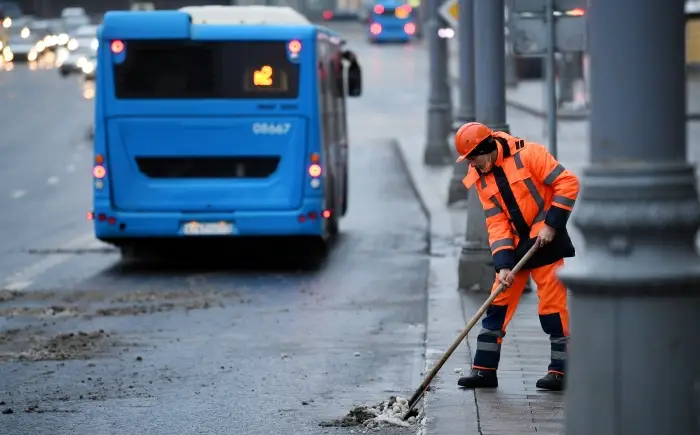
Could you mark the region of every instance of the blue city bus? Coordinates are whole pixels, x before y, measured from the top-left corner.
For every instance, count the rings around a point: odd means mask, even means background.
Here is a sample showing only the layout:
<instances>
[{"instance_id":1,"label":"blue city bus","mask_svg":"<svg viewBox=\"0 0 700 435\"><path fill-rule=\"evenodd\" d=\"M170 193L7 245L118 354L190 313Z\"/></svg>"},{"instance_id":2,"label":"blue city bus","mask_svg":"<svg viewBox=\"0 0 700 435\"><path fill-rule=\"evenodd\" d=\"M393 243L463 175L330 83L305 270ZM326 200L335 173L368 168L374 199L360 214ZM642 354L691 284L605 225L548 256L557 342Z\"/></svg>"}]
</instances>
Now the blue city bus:
<instances>
[{"instance_id":1,"label":"blue city bus","mask_svg":"<svg viewBox=\"0 0 700 435\"><path fill-rule=\"evenodd\" d=\"M371 10L367 22L367 34L370 42L374 43L379 42L391 41L396 42L409 42L416 38L417 27L416 18L416 11L408 4L402 1L390 0L376 1Z\"/></svg>"},{"instance_id":2,"label":"blue city bus","mask_svg":"<svg viewBox=\"0 0 700 435\"><path fill-rule=\"evenodd\" d=\"M106 13L99 34L96 77L93 181L94 203L88 218L94 220L95 237L130 253L148 250L164 241L227 239L251 236L309 236L324 243L338 232L338 220L348 208L348 138L345 96L361 96L362 82L359 62L337 33L309 22L289 7L203 6L166 11L114 11Z\"/></svg>"}]
</instances>

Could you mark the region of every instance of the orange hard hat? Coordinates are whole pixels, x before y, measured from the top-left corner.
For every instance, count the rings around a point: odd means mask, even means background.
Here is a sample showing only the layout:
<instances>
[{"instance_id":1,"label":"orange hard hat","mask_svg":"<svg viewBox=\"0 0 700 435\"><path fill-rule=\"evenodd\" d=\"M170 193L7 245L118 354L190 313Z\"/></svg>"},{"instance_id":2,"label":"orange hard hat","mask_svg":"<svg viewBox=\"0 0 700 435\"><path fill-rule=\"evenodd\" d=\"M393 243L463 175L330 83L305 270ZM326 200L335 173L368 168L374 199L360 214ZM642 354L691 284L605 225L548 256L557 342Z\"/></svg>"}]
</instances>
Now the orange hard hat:
<instances>
[{"instance_id":1,"label":"orange hard hat","mask_svg":"<svg viewBox=\"0 0 700 435\"><path fill-rule=\"evenodd\" d=\"M479 145L485 140L491 137L493 132L489 127L481 123L475 122L470 122L460 127L456 133L454 138L456 151L459 155L457 162L461 162Z\"/></svg>"}]
</instances>

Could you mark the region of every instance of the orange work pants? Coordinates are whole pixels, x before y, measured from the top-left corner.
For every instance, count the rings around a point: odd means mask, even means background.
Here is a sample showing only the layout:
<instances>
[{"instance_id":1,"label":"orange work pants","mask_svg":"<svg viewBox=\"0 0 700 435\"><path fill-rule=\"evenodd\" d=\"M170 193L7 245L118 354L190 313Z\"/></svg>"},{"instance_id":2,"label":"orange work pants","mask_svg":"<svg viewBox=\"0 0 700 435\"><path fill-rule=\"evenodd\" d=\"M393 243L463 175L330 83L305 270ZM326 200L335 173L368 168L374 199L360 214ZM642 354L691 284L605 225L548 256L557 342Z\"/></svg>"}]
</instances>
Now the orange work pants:
<instances>
[{"instance_id":1,"label":"orange work pants","mask_svg":"<svg viewBox=\"0 0 700 435\"><path fill-rule=\"evenodd\" d=\"M548 371L563 374L565 370L565 366L569 331L569 315L567 305L567 290L565 286L556 276L556 270L565 264L562 258L555 263L530 270L522 270L516 274L512 285L499 294L488 308L482 323L482 328L477 338L477 347L474 359L473 367L478 369L497 370L500 359L501 344L506 333L506 329L516 311L521 296L529 278L531 275L537 286L537 295L539 299L538 310L540 323L544 332L550 336L551 358ZM500 283L496 278L491 291L495 291Z\"/></svg>"}]
</instances>

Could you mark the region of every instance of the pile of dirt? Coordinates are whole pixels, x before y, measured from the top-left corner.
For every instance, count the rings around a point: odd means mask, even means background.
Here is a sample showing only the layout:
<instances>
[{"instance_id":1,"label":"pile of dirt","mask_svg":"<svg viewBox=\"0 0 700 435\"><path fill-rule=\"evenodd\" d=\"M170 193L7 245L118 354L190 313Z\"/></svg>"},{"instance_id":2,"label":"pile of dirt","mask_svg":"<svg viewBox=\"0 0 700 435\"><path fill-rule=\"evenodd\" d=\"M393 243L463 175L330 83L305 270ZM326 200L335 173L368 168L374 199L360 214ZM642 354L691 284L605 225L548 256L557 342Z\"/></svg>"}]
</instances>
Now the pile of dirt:
<instances>
[{"instance_id":1,"label":"pile of dirt","mask_svg":"<svg viewBox=\"0 0 700 435\"><path fill-rule=\"evenodd\" d=\"M413 410L409 417L405 422L403 418L409 410L408 399L392 396L389 399L373 406L357 406L350 410L347 415L340 419L319 423L323 427L345 427L362 426L373 429L391 426L410 427L416 423L417 411Z\"/></svg>"},{"instance_id":2,"label":"pile of dirt","mask_svg":"<svg viewBox=\"0 0 700 435\"><path fill-rule=\"evenodd\" d=\"M107 353L111 347L122 346L117 340L103 330L87 332L81 331L73 333L67 333L56 335L48 335L46 331L31 327L29 328L6 330L0 334L0 361L43 361L86 360Z\"/></svg>"}]
</instances>

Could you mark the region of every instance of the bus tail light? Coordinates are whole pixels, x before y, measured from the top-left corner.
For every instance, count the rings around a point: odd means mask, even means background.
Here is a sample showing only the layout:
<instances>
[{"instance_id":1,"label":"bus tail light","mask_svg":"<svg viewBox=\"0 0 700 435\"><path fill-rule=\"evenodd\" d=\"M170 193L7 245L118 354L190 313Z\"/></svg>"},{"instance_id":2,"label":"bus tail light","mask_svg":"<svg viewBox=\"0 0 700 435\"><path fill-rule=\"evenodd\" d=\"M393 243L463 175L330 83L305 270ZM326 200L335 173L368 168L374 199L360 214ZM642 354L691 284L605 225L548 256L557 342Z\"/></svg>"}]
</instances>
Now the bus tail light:
<instances>
[{"instance_id":1,"label":"bus tail light","mask_svg":"<svg viewBox=\"0 0 700 435\"><path fill-rule=\"evenodd\" d=\"M407 35L412 35L415 33L416 29L416 27L414 23L406 23L404 26L404 30Z\"/></svg>"},{"instance_id":2,"label":"bus tail light","mask_svg":"<svg viewBox=\"0 0 700 435\"><path fill-rule=\"evenodd\" d=\"M302 45L300 41L298 40L293 40L289 42L288 46L288 50L293 54L297 54L301 51Z\"/></svg>"},{"instance_id":3,"label":"bus tail light","mask_svg":"<svg viewBox=\"0 0 700 435\"><path fill-rule=\"evenodd\" d=\"M124 50L124 43L120 40L113 40L110 45L110 49L112 53L117 54L121 54Z\"/></svg>"},{"instance_id":4,"label":"bus tail light","mask_svg":"<svg viewBox=\"0 0 700 435\"><path fill-rule=\"evenodd\" d=\"M303 223L317 220L321 218L326 219L330 219L332 214L331 210L326 209L319 213L318 211L310 211L306 214L302 213L297 218L299 223Z\"/></svg>"},{"instance_id":5,"label":"bus tail light","mask_svg":"<svg viewBox=\"0 0 700 435\"><path fill-rule=\"evenodd\" d=\"M373 23L370 27L370 32L374 35L379 35L382 31L382 27L381 25L377 23Z\"/></svg>"},{"instance_id":6,"label":"bus tail light","mask_svg":"<svg viewBox=\"0 0 700 435\"><path fill-rule=\"evenodd\" d=\"M106 222L110 225L114 225L117 223L117 219L115 217L106 215L105 213L101 213L97 214L97 213L91 211L86 213L86 219L89 220L95 220L101 222Z\"/></svg>"},{"instance_id":7,"label":"bus tail light","mask_svg":"<svg viewBox=\"0 0 700 435\"><path fill-rule=\"evenodd\" d=\"M382 5L375 5L374 8L374 13L378 15L380 15L384 13L384 6Z\"/></svg>"},{"instance_id":8,"label":"bus tail light","mask_svg":"<svg viewBox=\"0 0 700 435\"><path fill-rule=\"evenodd\" d=\"M322 167L318 164L314 164L309 165L308 171L309 175L313 178L317 178L321 176L322 174Z\"/></svg>"},{"instance_id":9,"label":"bus tail light","mask_svg":"<svg viewBox=\"0 0 700 435\"><path fill-rule=\"evenodd\" d=\"M93 169L93 176L97 179L104 179L106 176L106 170L104 166L100 165L95 165Z\"/></svg>"}]
</instances>

